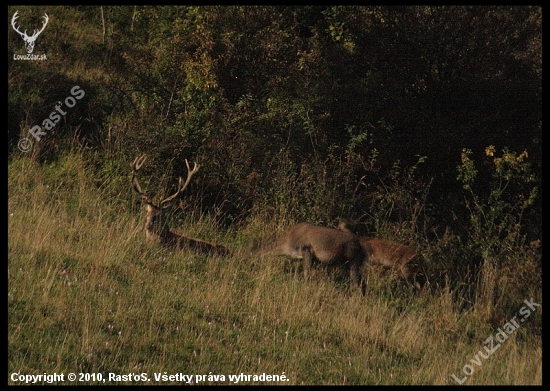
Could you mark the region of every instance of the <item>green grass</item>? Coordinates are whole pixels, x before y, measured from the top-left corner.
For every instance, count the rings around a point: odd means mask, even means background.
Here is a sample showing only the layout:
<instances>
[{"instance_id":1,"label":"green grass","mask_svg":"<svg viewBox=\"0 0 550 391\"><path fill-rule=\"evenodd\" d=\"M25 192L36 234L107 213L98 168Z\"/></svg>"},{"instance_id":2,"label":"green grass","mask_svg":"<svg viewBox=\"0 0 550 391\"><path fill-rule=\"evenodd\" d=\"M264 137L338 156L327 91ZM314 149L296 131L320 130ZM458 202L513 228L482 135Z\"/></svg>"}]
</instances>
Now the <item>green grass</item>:
<instances>
[{"instance_id":1,"label":"green grass","mask_svg":"<svg viewBox=\"0 0 550 391\"><path fill-rule=\"evenodd\" d=\"M106 380L110 372L119 375L146 373L150 381L105 382L105 384L155 384L155 374L205 375L201 384L231 384L229 375L285 375L288 381L278 382L247 381L238 384L316 384L333 385L456 384L451 375L464 378L463 367L469 363L475 371L463 384L542 384L542 338L526 326L542 316L542 305L479 367L469 362L496 330L473 309L460 311L452 293L442 288L418 296L399 281L385 278L385 274L369 269L369 288L365 296L351 294L329 273L319 272L312 280L304 281L299 263L277 258L256 256L246 250L263 228L243 228L241 232L223 232L208 216L188 215L176 230L220 243L232 249L235 255L227 259L172 251L145 244L142 213L128 200L106 195L94 185L94 179L78 155L70 155L59 164L41 166L21 157L9 163L8 238L8 384L22 384L10 375L65 374L65 384L98 384L92 381L80 383L66 381L68 373L101 373ZM159 384L183 384L172 379Z\"/></svg>"}]
</instances>

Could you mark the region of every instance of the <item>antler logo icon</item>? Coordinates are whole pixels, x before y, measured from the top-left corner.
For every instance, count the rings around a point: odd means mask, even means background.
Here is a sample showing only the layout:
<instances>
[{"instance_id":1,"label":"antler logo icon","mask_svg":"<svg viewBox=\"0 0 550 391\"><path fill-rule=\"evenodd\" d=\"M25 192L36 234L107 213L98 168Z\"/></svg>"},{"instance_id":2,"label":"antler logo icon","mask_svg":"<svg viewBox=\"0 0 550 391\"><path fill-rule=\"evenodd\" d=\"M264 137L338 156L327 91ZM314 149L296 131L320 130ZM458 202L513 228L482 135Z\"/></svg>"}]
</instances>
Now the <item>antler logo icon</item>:
<instances>
[{"instance_id":1,"label":"antler logo icon","mask_svg":"<svg viewBox=\"0 0 550 391\"><path fill-rule=\"evenodd\" d=\"M47 24L49 19L48 15L46 13L43 17L45 20L41 29L39 30L35 30L32 36L28 36L26 33L26 29L24 32L19 31L15 23L17 18L19 18L17 10L11 19L12 26L16 32L20 34L23 39L25 43L25 47L28 54L32 54L33 50L34 50L35 42L39 34L43 31Z\"/></svg>"}]
</instances>

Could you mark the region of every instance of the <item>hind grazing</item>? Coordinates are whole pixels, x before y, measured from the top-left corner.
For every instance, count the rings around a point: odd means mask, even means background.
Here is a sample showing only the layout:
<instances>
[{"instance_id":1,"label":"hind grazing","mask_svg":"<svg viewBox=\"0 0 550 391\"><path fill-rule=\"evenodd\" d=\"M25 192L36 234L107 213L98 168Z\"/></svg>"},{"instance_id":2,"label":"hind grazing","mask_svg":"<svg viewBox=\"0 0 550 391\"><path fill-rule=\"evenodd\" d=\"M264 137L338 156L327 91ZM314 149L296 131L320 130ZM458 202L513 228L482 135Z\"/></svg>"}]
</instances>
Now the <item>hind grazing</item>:
<instances>
[{"instance_id":1,"label":"hind grazing","mask_svg":"<svg viewBox=\"0 0 550 391\"><path fill-rule=\"evenodd\" d=\"M362 285L361 268L364 262L369 257L365 253L356 235L348 232L307 223L299 223L291 228L270 246L266 254L283 255L295 259L303 259L304 273L308 277L313 261L318 261L325 264L338 265L349 268L350 276L350 288L356 288L361 289Z\"/></svg>"}]
</instances>

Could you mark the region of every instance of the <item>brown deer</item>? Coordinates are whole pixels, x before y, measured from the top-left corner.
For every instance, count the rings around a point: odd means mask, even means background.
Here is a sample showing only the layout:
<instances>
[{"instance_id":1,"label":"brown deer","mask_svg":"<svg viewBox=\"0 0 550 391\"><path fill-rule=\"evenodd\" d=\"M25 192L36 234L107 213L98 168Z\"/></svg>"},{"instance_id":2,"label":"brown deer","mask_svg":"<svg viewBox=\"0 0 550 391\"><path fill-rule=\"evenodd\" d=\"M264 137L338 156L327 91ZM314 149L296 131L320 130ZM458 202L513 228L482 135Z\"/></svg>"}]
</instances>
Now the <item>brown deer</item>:
<instances>
[{"instance_id":1,"label":"brown deer","mask_svg":"<svg viewBox=\"0 0 550 391\"><path fill-rule=\"evenodd\" d=\"M283 255L295 259L303 259L304 274L308 279L312 263L316 261L327 264L343 266L350 269L350 289L363 289L363 283L361 273L361 268L364 262L368 257L365 253L356 235L340 230L315 225L307 223L300 223L295 225L265 250L265 254Z\"/></svg>"},{"instance_id":2,"label":"brown deer","mask_svg":"<svg viewBox=\"0 0 550 391\"><path fill-rule=\"evenodd\" d=\"M222 256L227 256L231 254L228 249L222 246L212 244L202 240L190 238L171 231L166 221L165 211L171 207L171 201L179 195L188 185L193 175L198 171L200 166L196 162L191 170L187 158L185 161L187 166L188 174L185 183L182 183L182 177L179 178L177 192L156 204L152 202L152 198L148 197L142 190L137 177L137 172L142 166L146 159L146 154L135 159L131 165L132 173L132 181L134 189L141 197L142 201L146 206L147 215L146 220L146 238L151 242L174 247L184 250L188 249L200 253L214 254Z\"/></svg>"},{"instance_id":3,"label":"brown deer","mask_svg":"<svg viewBox=\"0 0 550 391\"><path fill-rule=\"evenodd\" d=\"M399 243L393 241L359 236L358 239L366 256L365 260L372 265L378 265L395 271L408 282L412 282L416 289L423 289L425 276L420 271L418 263L418 252L415 247ZM349 223L345 221L341 221L337 229L343 232L354 233L352 228Z\"/></svg>"}]
</instances>

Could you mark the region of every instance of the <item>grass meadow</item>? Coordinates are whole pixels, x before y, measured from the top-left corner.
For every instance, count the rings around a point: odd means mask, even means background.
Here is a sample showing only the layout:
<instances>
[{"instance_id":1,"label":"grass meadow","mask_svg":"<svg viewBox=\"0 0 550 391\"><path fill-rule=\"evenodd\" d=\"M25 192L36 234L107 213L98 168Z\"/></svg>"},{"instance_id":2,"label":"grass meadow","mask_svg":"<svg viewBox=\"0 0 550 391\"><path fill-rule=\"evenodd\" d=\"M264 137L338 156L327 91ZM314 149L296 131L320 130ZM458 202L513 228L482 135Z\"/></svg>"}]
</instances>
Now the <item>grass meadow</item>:
<instances>
[{"instance_id":1,"label":"grass meadow","mask_svg":"<svg viewBox=\"0 0 550 391\"><path fill-rule=\"evenodd\" d=\"M369 285L365 296L350 294L333 270L319 269L314 278L305 281L300 263L276 257L261 257L250 252L251 243L282 229L255 219L239 228L224 230L209 216L174 210L172 230L227 246L234 254L227 258L179 252L146 244L143 214L138 198L131 193L130 180L114 182L92 173L79 154L69 154L57 163L40 165L27 158L12 158L8 167L8 385L25 385L25 375L64 374L64 379L53 384L73 385L118 384L130 385L237 384L318 385L505 385L542 384L542 337L528 326L542 319L542 305L510 308L517 318L502 318L497 328L484 302L464 307L457 298L457 292L441 285L418 295L403 282L373 267L365 267ZM67 379L69 372L77 375L75 382ZM542 297L534 297L532 302L542 304ZM49 384L43 377L34 384Z\"/></svg>"}]
</instances>

